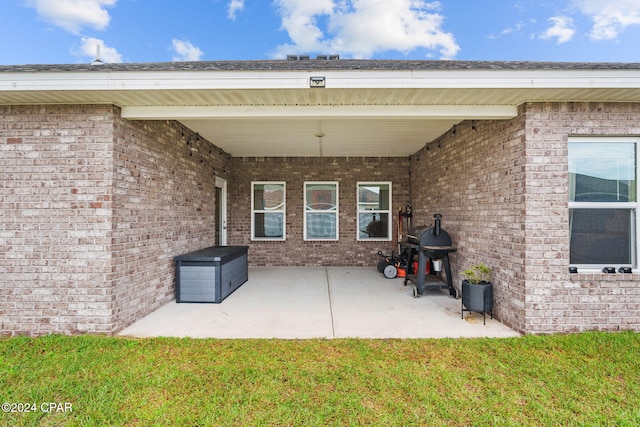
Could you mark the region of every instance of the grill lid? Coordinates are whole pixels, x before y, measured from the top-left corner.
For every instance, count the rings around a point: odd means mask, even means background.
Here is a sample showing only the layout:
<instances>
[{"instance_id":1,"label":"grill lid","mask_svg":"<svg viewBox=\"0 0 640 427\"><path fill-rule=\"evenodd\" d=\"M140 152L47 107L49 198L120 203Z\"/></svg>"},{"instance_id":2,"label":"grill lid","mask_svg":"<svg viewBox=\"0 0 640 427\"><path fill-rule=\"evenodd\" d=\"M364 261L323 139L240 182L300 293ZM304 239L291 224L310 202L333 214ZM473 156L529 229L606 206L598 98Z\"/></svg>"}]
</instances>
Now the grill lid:
<instances>
[{"instance_id":1,"label":"grill lid","mask_svg":"<svg viewBox=\"0 0 640 427\"><path fill-rule=\"evenodd\" d=\"M439 236L434 233L434 228L425 226L412 228L407 235L408 242L423 247L427 246L432 247L452 247L452 242L450 236L445 230L441 230Z\"/></svg>"},{"instance_id":2,"label":"grill lid","mask_svg":"<svg viewBox=\"0 0 640 427\"><path fill-rule=\"evenodd\" d=\"M430 227L425 225L411 228L406 236L409 243L421 246L421 247L431 249L441 249L456 250L452 245L451 237L445 230L441 228L441 214L434 215L435 221L434 226Z\"/></svg>"}]
</instances>

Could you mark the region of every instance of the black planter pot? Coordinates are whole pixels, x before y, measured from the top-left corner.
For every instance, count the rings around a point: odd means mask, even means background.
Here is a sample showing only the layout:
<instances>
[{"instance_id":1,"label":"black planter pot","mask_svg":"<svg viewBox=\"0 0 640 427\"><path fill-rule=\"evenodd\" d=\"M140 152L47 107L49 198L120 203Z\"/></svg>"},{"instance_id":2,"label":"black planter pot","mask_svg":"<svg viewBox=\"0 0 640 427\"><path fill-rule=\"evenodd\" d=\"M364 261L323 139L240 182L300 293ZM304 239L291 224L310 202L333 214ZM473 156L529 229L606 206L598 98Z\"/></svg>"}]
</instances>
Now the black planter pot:
<instances>
[{"instance_id":1,"label":"black planter pot","mask_svg":"<svg viewBox=\"0 0 640 427\"><path fill-rule=\"evenodd\" d=\"M483 313L483 324L486 324L485 314L490 313L492 319L493 293L493 283L471 284L466 280L462 280L462 296L461 300L462 310L462 318L464 318L464 311Z\"/></svg>"}]
</instances>

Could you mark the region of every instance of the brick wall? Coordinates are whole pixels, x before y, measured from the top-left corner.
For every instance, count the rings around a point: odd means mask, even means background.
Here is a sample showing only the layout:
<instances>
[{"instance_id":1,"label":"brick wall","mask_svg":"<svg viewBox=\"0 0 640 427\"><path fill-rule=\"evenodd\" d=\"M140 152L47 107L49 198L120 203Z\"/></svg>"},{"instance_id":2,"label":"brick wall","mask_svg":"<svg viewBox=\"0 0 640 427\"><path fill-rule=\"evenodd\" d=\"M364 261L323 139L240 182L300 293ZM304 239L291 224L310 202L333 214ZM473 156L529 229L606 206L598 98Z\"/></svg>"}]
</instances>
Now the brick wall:
<instances>
[{"instance_id":1,"label":"brick wall","mask_svg":"<svg viewBox=\"0 0 640 427\"><path fill-rule=\"evenodd\" d=\"M92 332L109 332L112 328L113 297L110 287L111 263L112 194L113 166L112 161L114 108L106 106L0 106L0 211L2 219L0 229L0 330L2 335Z\"/></svg>"},{"instance_id":2,"label":"brick wall","mask_svg":"<svg viewBox=\"0 0 640 427\"><path fill-rule=\"evenodd\" d=\"M542 103L526 105L523 109L526 118L527 136L527 217L525 223L528 238L526 271L527 275L526 294L526 330L535 333L568 332L587 330L620 330L625 329L640 330L640 274L569 274L568 179L568 136L640 136L640 103Z\"/></svg>"},{"instance_id":3,"label":"brick wall","mask_svg":"<svg viewBox=\"0 0 640 427\"><path fill-rule=\"evenodd\" d=\"M392 181L392 206L395 214L399 206L405 206L409 199L409 185L408 162L406 158L314 158L233 158L231 164L233 172L229 187L229 245L248 245L250 266L315 266L319 265L336 266L375 266L380 258L375 254L380 250L386 253L391 252L391 242L356 242L356 187L358 181ZM339 240L334 242L319 242L303 241L303 187L305 181L339 181ZM251 241L251 181L286 181L286 242Z\"/></svg>"},{"instance_id":4,"label":"brick wall","mask_svg":"<svg viewBox=\"0 0 640 427\"><path fill-rule=\"evenodd\" d=\"M549 103L521 105L518 117L511 120L464 122L411 157L413 201L416 222L431 223L433 213L439 212L444 215L443 226L452 236L459 251L451 256L454 284L460 283L459 270L480 260L494 269L495 315L506 324L524 333L545 333L627 329L640 330L640 274L569 274L568 180L567 143L569 135L640 135L640 104L574 103ZM422 183L428 185L424 192L416 191Z\"/></svg>"},{"instance_id":5,"label":"brick wall","mask_svg":"<svg viewBox=\"0 0 640 427\"><path fill-rule=\"evenodd\" d=\"M109 106L0 106L0 265L0 335L63 333L113 333L173 298L174 280L172 256L213 245L215 224L215 175L224 176L228 155L172 122L131 122L119 118L119 108Z\"/></svg>"},{"instance_id":6,"label":"brick wall","mask_svg":"<svg viewBox=\"0 0 640 427\"><path fill-rule=\"evenodd\" d=\"M525 248L524 212L525 200L524 178L525 174L524 155L525 150L524 131L524 118L520 116L512 120L463 122L437 140L428 145L411 157L411 179L414 224L432 224L434 213L443 214L442 226L451 236L457 252L450 254L454 286L460 288L459 271L481 261L493 269L494 295L494 315L510 326L518 330L524 330L525 278L524 264Z\"/></svg>"},{"instance_id":7,"label":"brick wall","mask_svg":"<svg viewBox=\"0 0 640 427\"><path fill-rule=\"evenodd\" d=\"M115 125L113 212L113 249L114 330L118 330L175 298L175 272L173 256L215 245L215 175L225 177L225 166L229 158L226 153L174 122L160 121L128 121L117 117Z\"/></svg>"}]
</instances>

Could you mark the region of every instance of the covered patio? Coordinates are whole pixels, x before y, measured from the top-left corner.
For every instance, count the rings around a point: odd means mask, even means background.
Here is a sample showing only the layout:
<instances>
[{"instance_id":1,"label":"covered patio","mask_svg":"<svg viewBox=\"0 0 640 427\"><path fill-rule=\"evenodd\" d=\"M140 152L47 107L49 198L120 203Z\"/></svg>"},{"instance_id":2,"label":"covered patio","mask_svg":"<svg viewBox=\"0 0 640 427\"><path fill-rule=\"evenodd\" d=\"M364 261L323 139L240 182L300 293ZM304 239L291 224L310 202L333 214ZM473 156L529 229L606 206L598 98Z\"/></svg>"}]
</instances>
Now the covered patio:
<instances>
[{"instance_id":1,"label":"covered patio","mask_svg":"<svg viewBox=\"0 0 640 427\"><path fill-rule=\"evenodd\" d=\"M2 66L0 72L0 182L4 189L0 207L5 224L0 232L0 269L8 280L0 310L1 333L8 336L80 333L236 337L374 337L490 336L496 322L460 318L460 302L439 291L414 300L400 280L387 281L375 270L378 250L395 250L392 233L397 212L411 211L412 226L428 226L439 213L456 249L451 261L453 284L461 282L458 272L481 261L492 269L495 317L520 333L563 333L586 330L638 329L637 244L630 252L632 273L602 273L602 267L571 273L570 172L569 143L577 139L639 145L640 68L638 64L364 60L276 60L135 64ZM176 304L174 257L212 246L248 246L250 281L220 305ZM362 222L384 219L386 235L364 235ZM625 236L635 243L640 221L626 227ZM328 219L322 232L308 230L319 218ZM319 211L306 202L315 198L330 204ZM273 204L263 203L266 185L273 189ZM370 188L377 189L377 206L368 200ZM277 227L266 233L266 213ZM639 195L632 204L625 212L637 211Z\"/></svg>"},{"instance_id":2,"label":"covered patio","mask_svg":"<svg viewBox=\"0 0 640 427\"><path fill-rule=\"evenodd\" d=\"M220 304L177 304L174 300L121 331L120 336L144 337L247 338L311 339L352 338L446 338L473 337L512 337L520 334L487 315L485 325L481 314L465 312L464 320L461 316L461 302L442 290L426 290L423 296L414 299L410 285L404 286L402 278L388 280L373 267L255 267L249 269L249 280Z\"/></svg>"}]
</instances>

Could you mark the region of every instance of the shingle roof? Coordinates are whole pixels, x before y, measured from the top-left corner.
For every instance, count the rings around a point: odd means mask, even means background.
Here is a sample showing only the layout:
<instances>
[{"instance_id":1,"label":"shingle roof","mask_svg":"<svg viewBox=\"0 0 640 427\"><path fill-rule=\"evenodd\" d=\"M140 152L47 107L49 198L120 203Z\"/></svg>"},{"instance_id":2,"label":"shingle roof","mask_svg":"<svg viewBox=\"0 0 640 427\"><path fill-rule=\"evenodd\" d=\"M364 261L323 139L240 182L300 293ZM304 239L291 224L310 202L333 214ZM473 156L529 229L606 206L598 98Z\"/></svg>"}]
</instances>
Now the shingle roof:
<instances>
[{"instance_id":1,"label":"shingle roof","mask_svg":"<svg viewBox=\"0 0 640 427\"><path fill-rule=\"evenodd\" d=\"M170 62L103 64L99 65L81 64L41 64L0 66L0 72L97 72L104 71L121 72L186 71L274 71L353 70L376 71L411 70L635 70L640 69L640 63L623 63L551 62L509 61L465 61L443 60L353 60L349 59L331 60L308 59L310 60L263 60L217 61Z\"/></svg>"}]
</instances>

